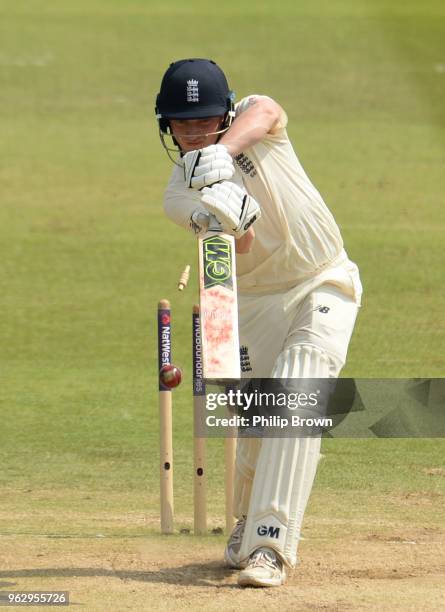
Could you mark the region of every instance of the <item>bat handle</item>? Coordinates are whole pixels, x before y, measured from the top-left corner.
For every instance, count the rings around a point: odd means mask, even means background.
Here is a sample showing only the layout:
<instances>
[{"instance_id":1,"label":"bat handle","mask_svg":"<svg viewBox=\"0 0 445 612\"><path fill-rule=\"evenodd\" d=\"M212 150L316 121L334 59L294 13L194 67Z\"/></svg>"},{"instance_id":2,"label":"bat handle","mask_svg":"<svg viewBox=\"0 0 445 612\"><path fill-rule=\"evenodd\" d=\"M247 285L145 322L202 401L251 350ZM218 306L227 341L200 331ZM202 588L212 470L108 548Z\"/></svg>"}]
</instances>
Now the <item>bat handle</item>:
<instances>
[{"instance_id":1,"label":"bat handle","mask_svg":"<svg viewBox=\"0 0 445 612\"><path fill-rule=\"evenodd\" d=\"M223 231L222 227L220 223L214 215L210 213L209 216L209 224L207 232L208 231L221 232Z\"/></svg>"}]
</instances>

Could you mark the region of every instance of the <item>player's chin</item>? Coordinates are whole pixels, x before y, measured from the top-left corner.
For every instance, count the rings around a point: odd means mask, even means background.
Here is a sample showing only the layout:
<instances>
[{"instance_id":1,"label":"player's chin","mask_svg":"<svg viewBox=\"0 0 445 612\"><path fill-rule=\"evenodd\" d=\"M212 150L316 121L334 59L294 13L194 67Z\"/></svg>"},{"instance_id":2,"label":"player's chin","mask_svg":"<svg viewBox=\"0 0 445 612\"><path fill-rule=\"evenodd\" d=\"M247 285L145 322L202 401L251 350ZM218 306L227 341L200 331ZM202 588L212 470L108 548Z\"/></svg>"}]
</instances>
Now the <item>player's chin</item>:
<instances>
[{"instance_id":1,"label":"player's chin","mask_svg":"<svg viewBox=\"0 0 445 612\"><path fill-rule=\"evenodd\" d=\"M206 141L201 140L200 141L196 141L184 143L181 144L181 147L182 151L187 152L185 153L206 147L205 142Z\"/></svg>"},{"instance_id":2,"label":"player's chin","mask_svg":"<svg viewBox=\"0 0 445 612\"><path fill-rule=\"evenodd\" d=\"M212 135L210 137L193 140L189 140L180 142L181 150L186 153L192 151L204 148L211 145L216 144L217 140L217 137Z\"/></svg>"}]
</instances>

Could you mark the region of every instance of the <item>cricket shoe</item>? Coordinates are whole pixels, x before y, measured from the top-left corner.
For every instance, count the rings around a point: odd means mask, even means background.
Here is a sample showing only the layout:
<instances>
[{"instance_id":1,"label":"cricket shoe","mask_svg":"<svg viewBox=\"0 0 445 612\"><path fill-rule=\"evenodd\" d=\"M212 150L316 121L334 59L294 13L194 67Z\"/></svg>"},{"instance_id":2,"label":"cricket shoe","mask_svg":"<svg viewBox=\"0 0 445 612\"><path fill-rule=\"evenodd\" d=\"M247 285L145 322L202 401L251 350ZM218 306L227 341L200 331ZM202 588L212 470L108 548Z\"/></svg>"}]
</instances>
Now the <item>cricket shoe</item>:
<instances>
[{"instance_id":1,"label":"cricket shoe","mask_svg":"<svg viewBox=\"0 0 445 612\"><path fill-rule=\"evenodd\" d=\"M286 572L283 563L273 549L266 547L261 547L253 552L248 561L246 568L241 571L238 578L238 582L239 586L270 587L281 586L286 581Z\"/></svg>"},{"instance_id":2,"label":"cricket shoe","mask_svg":"<svg viewBox=\"0 0 445 612\"><path fill-rule=\"evenodd\" d=\"M239 555L246 522L246 516L244 516L238 520L232 531L227 543L224 553L224 560L229 567L236 569L241 569L246 566L247 560L243 563L240 562Z\"/></svg>"}]
</instances>

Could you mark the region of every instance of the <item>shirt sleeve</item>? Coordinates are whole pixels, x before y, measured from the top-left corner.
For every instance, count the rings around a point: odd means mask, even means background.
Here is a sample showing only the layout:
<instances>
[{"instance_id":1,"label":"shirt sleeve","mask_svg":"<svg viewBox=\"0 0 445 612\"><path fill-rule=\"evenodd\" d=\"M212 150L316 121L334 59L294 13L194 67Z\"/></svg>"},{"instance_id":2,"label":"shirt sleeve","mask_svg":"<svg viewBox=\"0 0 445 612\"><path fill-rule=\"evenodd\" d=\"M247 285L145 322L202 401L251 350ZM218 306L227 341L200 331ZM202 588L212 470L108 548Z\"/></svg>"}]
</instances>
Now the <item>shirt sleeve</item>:
<instances>
[{"instance_id":1,"label":"shirt sleeve","mask_svg":"<svg viewBox=\"0 0 445 612\"><path fill-rule=\"evenodd\" d=\"M168 218L175 223L185 229L195 233L191 219L192 215L195 211L207 213L200 200L201 196L201 192L189 189L185 186L185 182L177 174L182 174L182 170L175 167L168 185L164 194L164 211Z\"/></svg>"},{"instance_id":2,"label":"shirt sleeve","mask_svg":"<svg viewBox=\"0 0 445 612\"><path fill-rule=\"evenodd\" d=\"M236 116L238 116L243 112L247 110L250 106L254 105L257 99L265 98L272 99L268 96L258 95L254 94L246 97L240 100L240 102L236 105L235 110ZM286 112L281 107L281 113L280 117L274 128L268 133L273 135L277 134L283 130L287 127L288 119Z\"/></svg>"}]
</instances>

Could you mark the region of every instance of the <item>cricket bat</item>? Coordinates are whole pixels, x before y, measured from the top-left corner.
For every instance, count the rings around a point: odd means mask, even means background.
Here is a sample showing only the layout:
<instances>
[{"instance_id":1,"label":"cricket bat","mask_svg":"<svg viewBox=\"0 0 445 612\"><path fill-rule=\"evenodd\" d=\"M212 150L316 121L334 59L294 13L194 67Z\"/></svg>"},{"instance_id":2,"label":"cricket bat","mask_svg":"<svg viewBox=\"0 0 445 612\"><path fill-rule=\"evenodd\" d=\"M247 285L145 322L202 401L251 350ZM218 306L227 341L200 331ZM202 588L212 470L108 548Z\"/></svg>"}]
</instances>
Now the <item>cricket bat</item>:
<instances>
[{"instance_id":1,"label":"cricket bat","mask_svg":"<svg viewBox=\"0 0 445 612\"><path fill-rule=\"evenodd\" d=\"M238 310L235 247L235 240L233 236L223 233L221 226L212 214L208 230L204 235L198 238L199 264L200 317L203 367L203 378L212 380L237 379L241 378L240 363L238 325Z\"/></svg>"}]
</instances>

